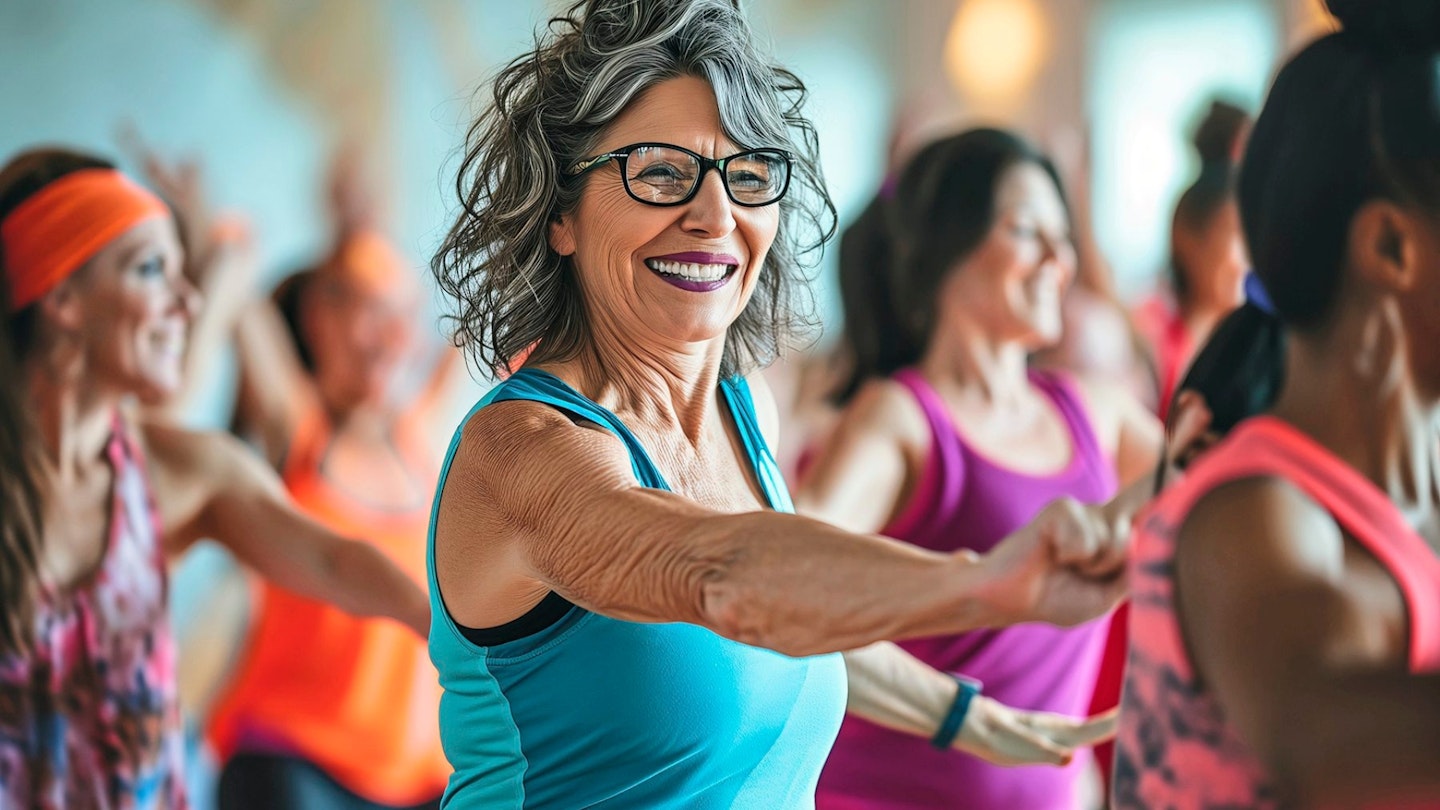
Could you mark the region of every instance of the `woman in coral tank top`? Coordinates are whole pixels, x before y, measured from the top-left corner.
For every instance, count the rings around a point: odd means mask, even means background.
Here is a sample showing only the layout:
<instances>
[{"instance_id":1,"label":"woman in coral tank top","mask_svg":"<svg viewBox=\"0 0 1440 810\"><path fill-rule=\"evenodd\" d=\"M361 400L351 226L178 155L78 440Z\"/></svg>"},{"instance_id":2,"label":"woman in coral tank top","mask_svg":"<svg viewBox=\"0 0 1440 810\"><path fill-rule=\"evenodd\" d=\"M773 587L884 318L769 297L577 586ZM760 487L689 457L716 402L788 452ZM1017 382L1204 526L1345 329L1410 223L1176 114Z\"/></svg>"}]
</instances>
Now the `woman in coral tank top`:
<instances>
[{"instance_id":1,"label":"woman in coral tank top","mask_svg":"<svg viewBox=\"0 0 1440 810\"><path fill-rule=\"evenodd\" d=\"M371 228L354 226L351 214L334 251L319 267L290 278L276 294L278 307L261 301L239 319L237 336L242 379L237 416L241 430L257 440L302 509L337 531L369 540L419 583L424 583L424 542L439 460L423 430L439 422L440 393L455 364L453 353L440 360L426 394L398 407L391 398L418 320L419 282L399 254ZM391 622L353 619L323 604L267 584L258 590L250 638L211 717L208 736L225 763L220 782L221 808L358 808L435 806L450 772L438 740L438 680L424 643ZM338 185L337 201L354 198L345 185Z\"/></svg>"},{"instance_id":2,"label":"woman in coral tank top","mask_svg":"<svg viewBox=\"0 0 1440 810\"><path fill-rule=\"evenodd\" d=\"M1314 746L1302 742L1349 722L1353 701L1337 700L1338 683L1440 669L1440 352L1440 4L1416 0L1328 0L1344 29L1308 46L1280 72L1250 141L1238 188L1243 225L1269 305L1244 307L1226 321L1191 370L1189 386L1203 394L1225 439L1139 517L1132 549L1131 645L1117 750L1114 802L1118 808L1276 807L1289 800L1323 807L1342 798L1317 786L1345 781L1315 775ZM1405 765L1433 734L1413 734L1387 769L1350 745L1333 747L1330 769L1394 775L1371 784L1372 798L1344 797L1337 807L1434 807L1434 799L1399 790Z\"/></svg>"}]
</instances>

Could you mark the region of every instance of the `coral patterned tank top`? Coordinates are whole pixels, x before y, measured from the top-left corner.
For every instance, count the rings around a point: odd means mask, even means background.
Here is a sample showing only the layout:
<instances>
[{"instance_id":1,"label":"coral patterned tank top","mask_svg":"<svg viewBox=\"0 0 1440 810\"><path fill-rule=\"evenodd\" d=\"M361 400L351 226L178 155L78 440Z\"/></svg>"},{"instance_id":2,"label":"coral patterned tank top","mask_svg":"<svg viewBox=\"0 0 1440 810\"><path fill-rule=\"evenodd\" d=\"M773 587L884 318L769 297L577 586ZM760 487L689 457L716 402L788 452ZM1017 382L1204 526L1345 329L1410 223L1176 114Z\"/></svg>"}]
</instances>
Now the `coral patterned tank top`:
<instances>
[{"instance_id":1,"label":"coral patterned tank top","mask_svg":"<svg viewBox=\"0 0 1440 810\"><path fill-rule=\"evenodd\" d=\"M1269 808L1277 806L1276 794L1264 768L1227 719L1224 709L1199 681L1188 655L1176 612L1173 569L1176 537L1188 513L1206 494L1225 483L1250 477L1280 477L1295 485L1322 507L1391 574L1401 590L1409 617L1409 667L1414 672L1440 672L1440 557L1407 523L1392 502L1368 480L1306 436L1278 419L1258 416L1237 426L1226 441L1200 459L1184 479L1161 496L1137 519L1130 566L1132 589L1129 659L1117 742L1113 800L1114 808Z\"/></svg>"}]
</instances>

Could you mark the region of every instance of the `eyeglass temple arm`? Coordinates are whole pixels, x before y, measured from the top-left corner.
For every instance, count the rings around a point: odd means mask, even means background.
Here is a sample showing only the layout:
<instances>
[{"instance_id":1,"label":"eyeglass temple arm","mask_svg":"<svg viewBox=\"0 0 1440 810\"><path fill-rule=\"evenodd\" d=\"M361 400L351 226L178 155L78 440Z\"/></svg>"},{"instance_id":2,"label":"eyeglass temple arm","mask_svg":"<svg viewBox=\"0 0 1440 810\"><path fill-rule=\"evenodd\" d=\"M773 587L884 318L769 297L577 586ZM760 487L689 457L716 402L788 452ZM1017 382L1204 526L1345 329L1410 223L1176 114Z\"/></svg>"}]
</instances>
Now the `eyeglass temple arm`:
<instances>
[{"instance_id":1,"label":"eyeglass temple arm","mask_svg":"<svg viewBox=\"0 0 1440 810\"><path fill-rule=\"evenodd\" d=\"M579 161L572 165L567 174L576 175L583 173L607 160L624 156L624 153L606 153L587 159Z\"/></svg>"}]
</instances>

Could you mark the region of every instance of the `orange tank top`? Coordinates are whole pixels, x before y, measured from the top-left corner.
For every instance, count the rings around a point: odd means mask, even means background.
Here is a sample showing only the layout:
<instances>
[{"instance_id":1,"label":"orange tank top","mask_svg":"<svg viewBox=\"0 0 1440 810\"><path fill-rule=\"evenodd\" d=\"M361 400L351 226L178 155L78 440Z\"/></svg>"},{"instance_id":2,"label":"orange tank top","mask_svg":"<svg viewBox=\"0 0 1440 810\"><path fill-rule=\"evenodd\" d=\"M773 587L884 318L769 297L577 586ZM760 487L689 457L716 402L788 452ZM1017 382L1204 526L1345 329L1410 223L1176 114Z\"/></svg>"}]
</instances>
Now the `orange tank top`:
<instances>
[{"instance_id":1,"label":"orange tank top","mask_svg":"<svg viewBox=\"0 0 1440 810\"><path fill-rule=\"evenodd\" d=\"M1190 510L1206 494L1225 483L1251 477L1274 476L1292 483L1328 512L1341 527L1385 568L1401 590L1409 618L1408 663L1412 672L1440 672L1440 556L1410 527L1394 504L1367 479L1305 435L1277 418L1257 417L1238 425L1224 442L1199 460L1186 477L1155 500L1137 520L1131 551L1130 646L1116 749L1112 806L1120 810L1138 808L1276 807L1278 800L1265 768L1228 721L1223 707L1197 677L1184 641L1176 608L1173 569L1176 537Z\"/></svg>"},{"instance_id":2,"label":"orange tank top","mask_svg":"<svg viewBox=\"0 0 1440 810\"><path fill-rule=\"evenodd\" d=\"M241 751L294 755L313 763L353 793L382 804L411 805L431 800L442 794L450 772L438 735L439 676L429 659L425 640L391 619L357 619L328 604L300 596L265 582L256 585L257 611L248 642L231 684L218 701L207 734L222 761ZM293 499L306 513L339 534L372 542L423 587L425 583L425 541L429 515L428 500L403 513L376 508L341 492L323 476L322 465L331 438L326 416L317 409L301 420L284 465L283 479ZM438 478L438 467L417 450L421 445L401 425L396 434L397 450L410 469Z\"/></svg>"}]
</instances>

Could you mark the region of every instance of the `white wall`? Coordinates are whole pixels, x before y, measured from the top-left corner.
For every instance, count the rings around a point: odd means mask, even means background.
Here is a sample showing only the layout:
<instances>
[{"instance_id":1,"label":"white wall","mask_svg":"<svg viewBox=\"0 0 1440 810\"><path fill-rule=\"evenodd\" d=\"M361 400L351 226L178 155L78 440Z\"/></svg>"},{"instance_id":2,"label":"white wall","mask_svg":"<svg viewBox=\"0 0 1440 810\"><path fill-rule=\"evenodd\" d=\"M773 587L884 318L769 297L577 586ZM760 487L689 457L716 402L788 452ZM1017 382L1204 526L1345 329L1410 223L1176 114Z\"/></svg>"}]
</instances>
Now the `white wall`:
<instances>
[{"instance_id":1,"label":"white wall","mask_svg":"<svg viewBox=\"0 0 1440 810\"><path fill-rule=\"evenodd\" d=\"M1115 270L1119 289L1132 294L1143 291L1167 263L1169 222L1176 199L1199 169L1188 139L1209 96L1220 93L1258 112L1283 40L1280 14L1271 0L1105 0L1090 23L1088 118L1093 127L1095 224L1099 243Z\"/></svg>"}]
</instances>

